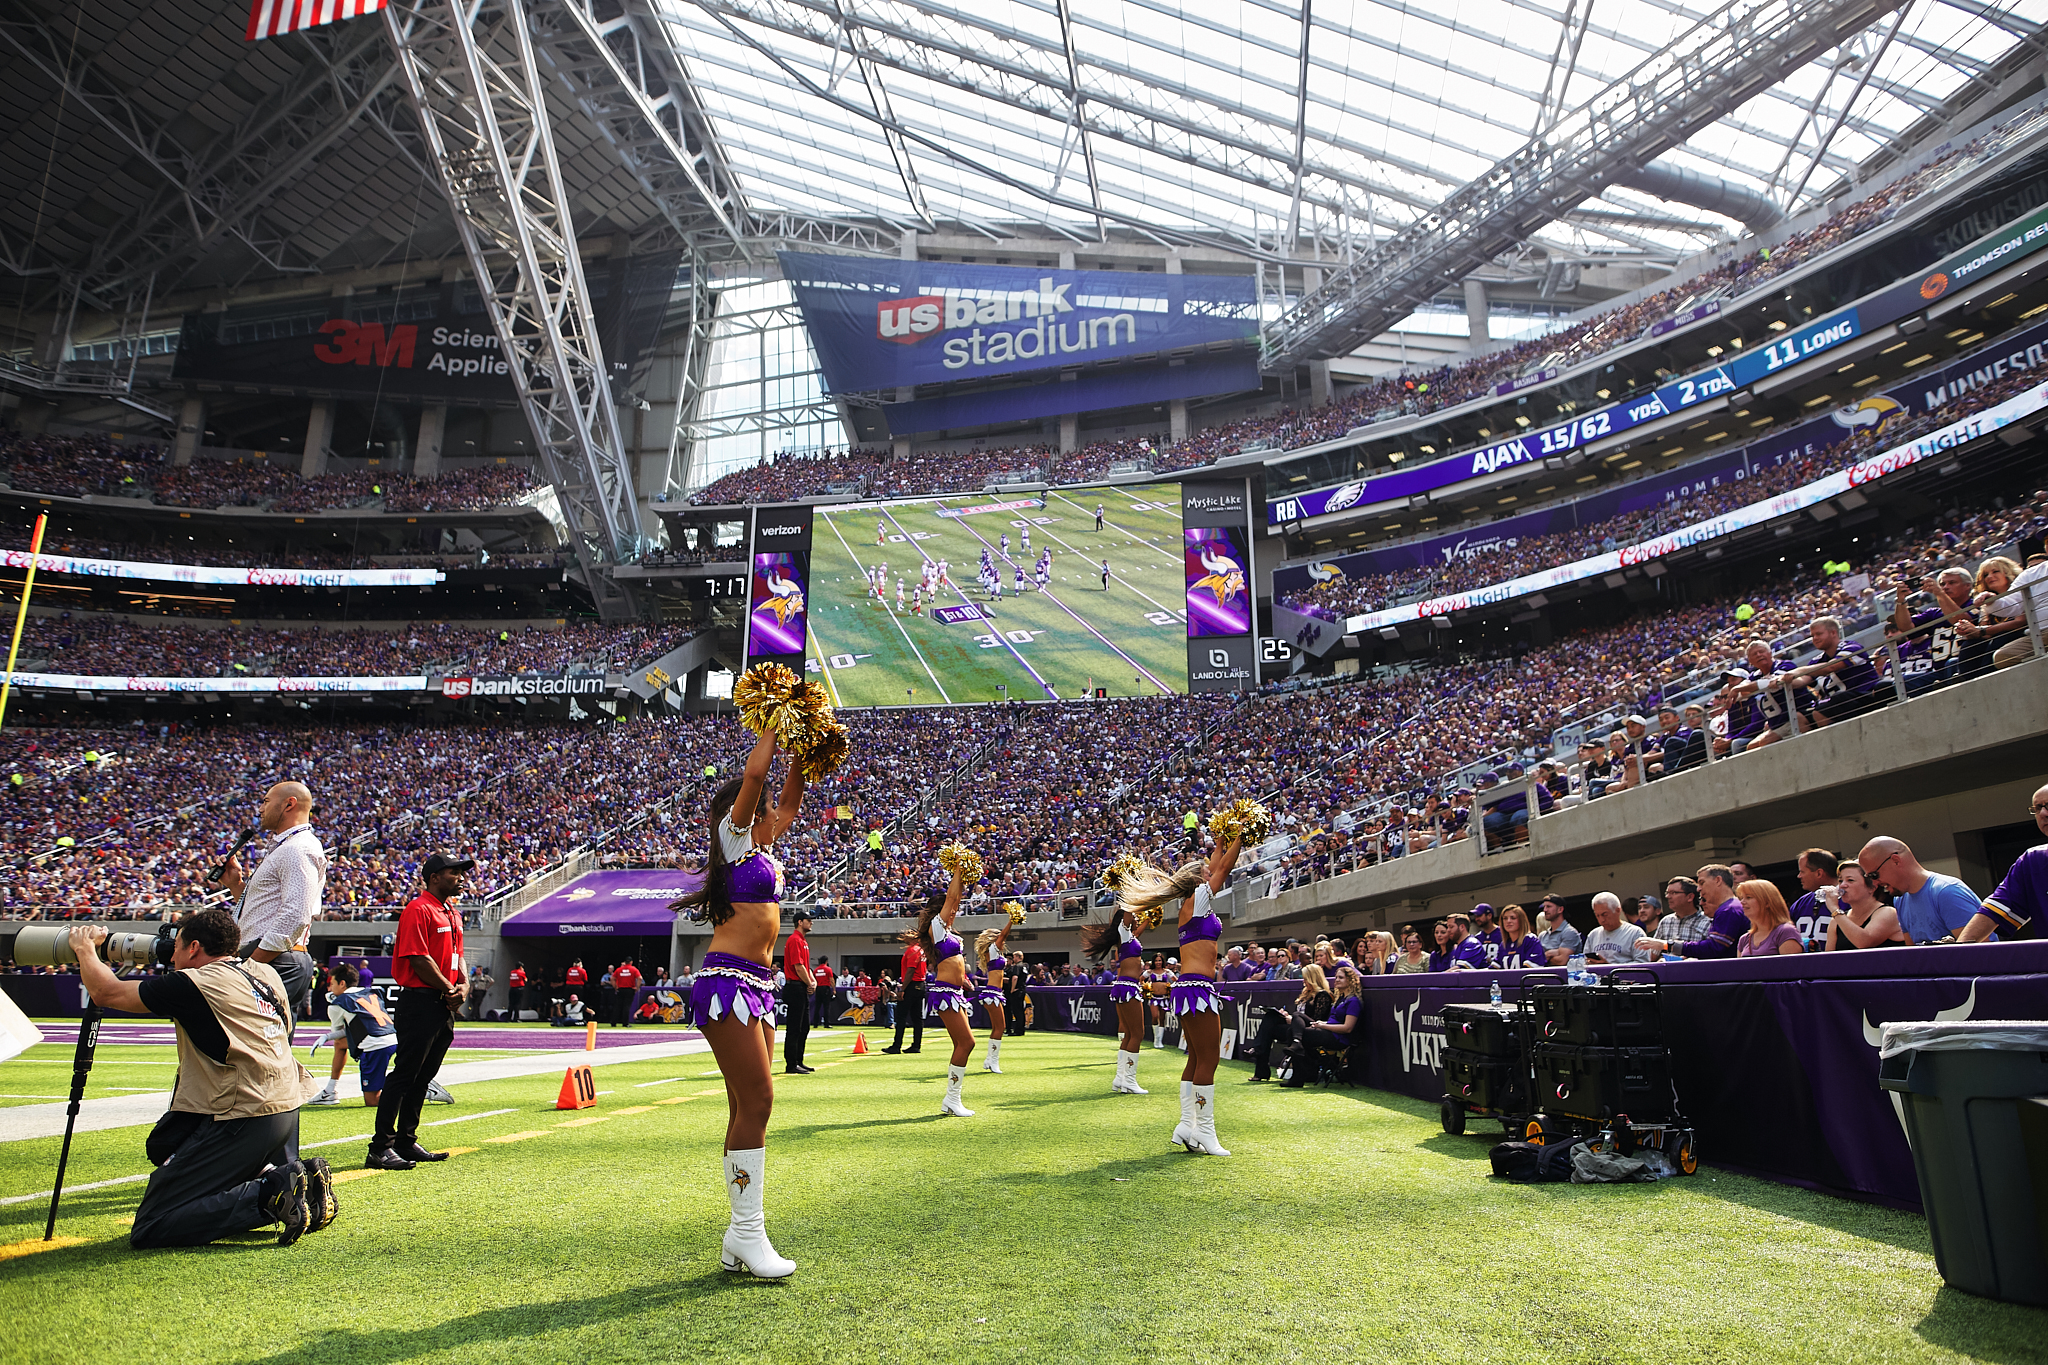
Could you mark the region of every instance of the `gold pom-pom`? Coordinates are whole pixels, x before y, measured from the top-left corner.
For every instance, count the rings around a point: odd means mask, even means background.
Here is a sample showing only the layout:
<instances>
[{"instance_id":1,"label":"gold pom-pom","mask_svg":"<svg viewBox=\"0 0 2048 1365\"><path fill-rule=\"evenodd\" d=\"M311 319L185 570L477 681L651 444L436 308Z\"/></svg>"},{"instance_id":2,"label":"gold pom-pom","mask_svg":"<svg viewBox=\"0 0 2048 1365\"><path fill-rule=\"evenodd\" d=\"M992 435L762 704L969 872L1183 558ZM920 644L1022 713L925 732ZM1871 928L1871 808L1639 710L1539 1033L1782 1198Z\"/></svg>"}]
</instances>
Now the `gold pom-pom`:
<instances>
[{"instance_id":1,"label":"gold pom-pom","mask_svg":"<svg viewBox=\"0 0 2048 1365\"><path fill-rule=\"evenodd\" d=\"M797 756L807 784L816 784L837 769L848 755L850 748L850 738L847 727L828 715L824 719L822 727Z\"/></svg>"},{"instance_id":2,"label":"gold pom-pom","mask_svg":"<svg viewBox=\"0 0 2048 1365\"><path fill-rule=\"evenodd\" d=\"M980 854L956 841L943 846L938 856L939 866L948 873L960 875L965 885L970 886L978 884L984 877L984 866Z\"/></svg>"},{"instance_id":3,"label":"gold pom-pom","mask_svg":"<svg viewBox=\"0 0 2048 1365\"><path fill-rule=\"evenodd\" d=\"M1271 828L1272 822L1270 811L1260 803L1250 798L1240 798L1212 814L1207 827L1220 842L1256 842L1264 839Z\"/></svg>"},{"instance_id":4,"label":"gold pom-pom","mask_svg":"<svg viewBox=\"0 0 2048 1365\"><path fill-rule=\"evenodd\" d=\"M1026 915L1025 907L1019 902L1013 900L1005 903L1002 908L1012 924L1022 924Z\"/></svg>"},{"instance_id":5,"label":"gold pom-pom","mask_svg":"<svg viewBox=\"0 0 2048 1365\"><path fill-rule=\"evenodd\" d=\"M1163 921L1163 907L1158 904L1136 912L1134 916L1137 931L1141 933L1158 928Z\"/></svg>"},{"instance_id":6,"label":"gold pom-pom","mask_svg":"<svg viewBox=\"0 0 2048 1365\"><path fill-rule=\"evenodd\" d=\"M781 744L792 753L806 753L839 723L835 720L828 696L820 683L804 680L796 683L783 703L774 709L772 720Z\"/></svg>"},{"instance_id":7,"label":"gold pom-pom","mask_svg":"<svg viewBox=\"0 0 2048 1365\"><path fill-rule=\"evenodd\" d=\"M732 698L743 724L755 734L780 733L779 716L800 681L793 671L779 663L761 663L747 670L734 684Z\"/></svg>"},{"instance_id":8,"label":"gold pom-pom","mask_svg":"<svg viewBox=\"0 0 2048 1365\"><path fill-rule=\"evenodd\" d=\"M1103 873L1103 883L1111 892L1119 892L1124 889L1131 876L1143 870L1146 865L1136 854L1126 853L1115 860Z\"/></svg>"}]
</instances>

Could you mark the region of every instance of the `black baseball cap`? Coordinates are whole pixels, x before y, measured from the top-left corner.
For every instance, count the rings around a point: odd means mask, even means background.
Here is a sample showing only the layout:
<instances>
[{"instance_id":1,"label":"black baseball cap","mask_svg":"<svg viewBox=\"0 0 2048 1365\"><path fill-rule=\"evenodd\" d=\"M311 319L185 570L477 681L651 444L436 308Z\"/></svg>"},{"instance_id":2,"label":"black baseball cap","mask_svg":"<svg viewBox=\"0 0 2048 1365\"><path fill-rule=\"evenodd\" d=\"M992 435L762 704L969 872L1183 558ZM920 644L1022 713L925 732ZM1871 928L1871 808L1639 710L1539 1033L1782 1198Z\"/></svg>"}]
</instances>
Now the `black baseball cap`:
<instances>
[{"instance_id":1,"label":"black baseball cap","mask_svg":"<svg viewBox=\"0 0 2048 1365\"><path fill-rule=\"evenodd\" d=\"M1550 893L1545 895L1538 905L1555 904L1563 909L1566 904L1564 897L1557 893Z\"/></svg>"},{"instance_id":2,"label":"black baseball cap","mask_svg":"<svg viewBox=\"0 0 2048 1365\"><path fill-rule=\"evenodd\" d=\"M447 854L437 852L429 856L421 868L421 878L423 883L439 873L446 871L461 873L474 868L476 864L474 859L455 858Z\"/></svg>"}]
</instances>

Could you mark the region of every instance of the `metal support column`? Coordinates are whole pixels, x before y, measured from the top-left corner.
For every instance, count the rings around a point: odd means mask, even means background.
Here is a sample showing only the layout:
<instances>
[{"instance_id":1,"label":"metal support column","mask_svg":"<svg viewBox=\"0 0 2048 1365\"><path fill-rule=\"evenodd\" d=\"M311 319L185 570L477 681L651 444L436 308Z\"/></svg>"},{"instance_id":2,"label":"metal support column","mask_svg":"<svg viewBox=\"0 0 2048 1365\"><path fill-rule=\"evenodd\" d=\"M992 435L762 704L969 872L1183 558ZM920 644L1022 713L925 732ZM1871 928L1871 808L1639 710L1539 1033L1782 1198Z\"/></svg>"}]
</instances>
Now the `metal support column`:
<instances>
[{"instance_id":1,"label":"metal support column","mask_svg":"<svg viewBox=\"0 0 2048 1365\"><path fill-rule=\"evenodd\" d=\"M449 0L439 4L395 4L383 11L386 29L425 140L428 162L441 183L542 460L542 470L559 497L586 584L604 621L632 619L639 614L630 592L608 570L636 556L640 537L630 460L620 432L592 310L523 0Z\"/></svg>"}]
</instances>

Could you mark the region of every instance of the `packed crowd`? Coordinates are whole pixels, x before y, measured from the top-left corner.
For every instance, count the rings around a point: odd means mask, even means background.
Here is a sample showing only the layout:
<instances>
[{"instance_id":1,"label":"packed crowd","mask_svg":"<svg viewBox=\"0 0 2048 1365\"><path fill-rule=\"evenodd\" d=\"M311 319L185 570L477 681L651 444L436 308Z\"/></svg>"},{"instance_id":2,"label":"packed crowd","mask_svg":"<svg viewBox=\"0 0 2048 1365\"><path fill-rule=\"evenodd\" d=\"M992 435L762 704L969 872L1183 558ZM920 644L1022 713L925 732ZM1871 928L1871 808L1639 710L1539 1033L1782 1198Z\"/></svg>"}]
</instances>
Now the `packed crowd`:
<instances>
[{"instance_id":1,"label":"packed crowd","mask_svg":"<svg viewBox=\"0 0 2048 1365\"><path fill-rule=\"evenodd\" d=\"M74 535L67 531L51 530L45 534L43 554L117 561L242 568L360 569L430 567L561 568L569 562L567 551L536 553L492 553L488 552L395 554L314 550L243 548L214 540L203 544L193 537L183 543L115 541ZM0 549L27 551L32 547L32 530L14 525L0 526Z\"/></svg>"},{"instance_id":2,"label":"packed crowd","mask_svg":"<svg viewBox=\"0 0 2048 1365\"><path fill-rule=\"evenodd\" d=\"M1511 580L1519 576L1625 547L1778 495L2000 403L2038 383L2038 376L2021 372L1956 397L1935 411L1854 430L1820 451L1788 458L1752 477L1564 531L1516 538L1515 542L1433 568L1331 578L1281 598L1280 605L1333 622L1407 601L1445 596Z\"/></svg>"},{"instance_id":3,"label":"packed crowd","mask_svg":"<svg viewBox=\"0 0 2048 1365\"><path fill-rule=\"evenodd\" d=\"M692 496L693 504L716 505L794 499L844 490L870 496L922 495L979 488L994 471L1035 468L1055 485L1099 480L1118 462L1137 459L1161 473L1196 467L1249 448L1291 450L1331 440L1378 418L1427 414L1488 396L1499 384L1536 371L1574 366L1636 340L1659 321L1709 302L1728 303L1896 218L1904 207L2003 149L2036 126L2039 116L2023 112L2004 126L1942 155L1777 246L1750 248L1685 281L1537 337L1454 364L1390 376L1352 388L1321 408L1288 409L1190 432L1182 442L1155 445L1149 440L1100 442L1063 457L1044 445L926 455L907 462L890 461L886 451L867 449L819 455L790 455L727 474Z\"/></svg>"},{"instance_id":4,"label":"packed crowd","mask_svg":"<svg viewBox=\"0 0 2048 1365\"><path fill-rule=\"evenodd\" d=\"M182 468L170 464L167 450L152 444L129 445L98 436L32 436L17 432L0 432L0 474L13 489L64 496L110 495L149 498L162 505L193 508L252 507L295 513L378 505L388 513L483 511L511 505L538 486L533 470L520 464L451 464L439 478L425 480L371 470L341 471L302 481L293 470L261 461L202 459Z\"/></svg>"},{"instance_id":5,"label":"packed crowd","mask_svg":"<svg viewBox=\"0 0 2048 1365\"><path fill-rule=\"evenodd\" d=\"M316 622L289 628L240 627L219 629L66 614L30 617L22 638L18 667L31 672L150 677L318 676L407 676L437 673L480 675L627 672L676 648L691 636L689 628L663 625L574 623L552 628L419 621L397 631L328 626Z\"/></svg>"}]
</instances>

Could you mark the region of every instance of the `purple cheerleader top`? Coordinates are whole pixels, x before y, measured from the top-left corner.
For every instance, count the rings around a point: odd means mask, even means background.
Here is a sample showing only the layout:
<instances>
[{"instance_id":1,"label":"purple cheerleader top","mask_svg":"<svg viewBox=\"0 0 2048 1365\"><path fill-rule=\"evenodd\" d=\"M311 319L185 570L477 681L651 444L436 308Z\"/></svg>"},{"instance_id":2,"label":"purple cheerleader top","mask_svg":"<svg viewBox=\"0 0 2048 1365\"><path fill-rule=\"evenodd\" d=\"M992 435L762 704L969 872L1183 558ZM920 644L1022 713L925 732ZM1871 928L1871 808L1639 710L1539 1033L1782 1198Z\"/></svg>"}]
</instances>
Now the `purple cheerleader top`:
<instances>
[{"instance_id":1,"label":"purple cheerleader top","mask_svg":"<svg viewBox=\"0 0 2048 1365\"><path fill-rule=\"evenodd\" d=\"M785 878L783 867L770 851L753 845L751 830L735 830L728 821L721 823L719 834L722 851L728 862L727 893L729 900L740 903L779 903L784 894Z\"/></svg>"},{"instance_id":2,"label":"purple cheerleader top","mask_svg":"<svg viewBox=\"0 0 2048 1365\"><path fill-rule=\"evenodd\" d=\"M1209 908L1213 898L1211 890L1206 882L1197 886L1193 894L1194 915L1179 929L1179 943L1183 946L1199 941L1216 941L1220 939L1222 928L1220 917Z\"/></svg>"},{"instance_id":3,"label":"purple cheerleader top","mask_svg":"<svg viewBox=\"0 0 2048 1365\"><path fill-rule=\"evenodd\" d=\"M986 971L991 972L1001 970L1006 970L1006 961L1001 955L991 955L986 965Z\"/></svg>"},{"instance_id":4,"label":"purple cheerleader top","mask_svg":"<svg viewBox=\"0 0 2048 1365\"><path fill-rule=\"evenodd\" d=\"M934 950L932 956L935 967L952 957L963 956L963 943L949 928L935 918L933 922L934 930Z\"/></svg>"}]
</instances>

